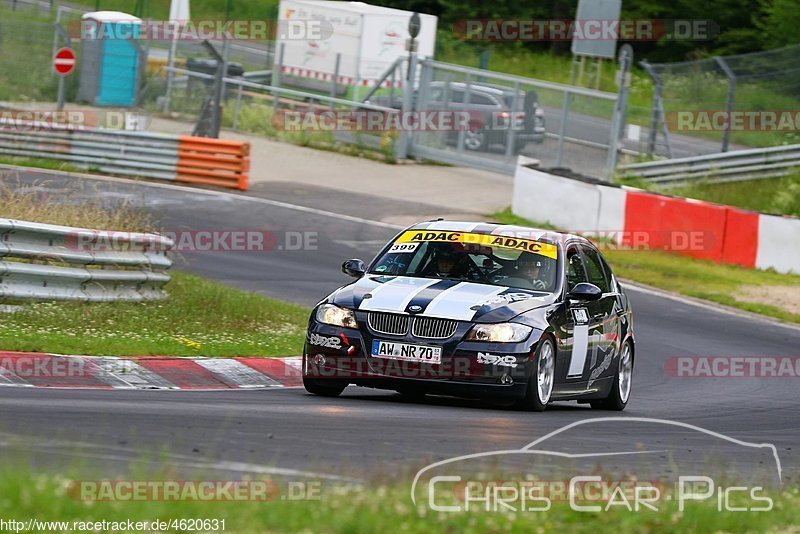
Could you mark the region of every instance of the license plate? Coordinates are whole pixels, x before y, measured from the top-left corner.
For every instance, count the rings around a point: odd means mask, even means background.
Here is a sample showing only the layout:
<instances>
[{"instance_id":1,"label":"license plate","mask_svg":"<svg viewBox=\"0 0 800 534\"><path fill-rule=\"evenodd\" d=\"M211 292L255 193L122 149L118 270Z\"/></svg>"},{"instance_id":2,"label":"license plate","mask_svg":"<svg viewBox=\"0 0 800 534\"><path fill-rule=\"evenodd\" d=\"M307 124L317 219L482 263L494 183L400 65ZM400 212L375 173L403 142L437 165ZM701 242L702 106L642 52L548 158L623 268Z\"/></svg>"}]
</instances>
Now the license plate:
<instances>
[{"instance_id":1,"label":"license plate","mask_svg":"<svg viewBox=\"0 0 800 534\"><path fill-rule=\"evenodd\" d=\"M371 355L375 357L437 364L441 363L441 347L435 347L400 343L377 340L373 340Z\"/></svg>"}]
</instances>

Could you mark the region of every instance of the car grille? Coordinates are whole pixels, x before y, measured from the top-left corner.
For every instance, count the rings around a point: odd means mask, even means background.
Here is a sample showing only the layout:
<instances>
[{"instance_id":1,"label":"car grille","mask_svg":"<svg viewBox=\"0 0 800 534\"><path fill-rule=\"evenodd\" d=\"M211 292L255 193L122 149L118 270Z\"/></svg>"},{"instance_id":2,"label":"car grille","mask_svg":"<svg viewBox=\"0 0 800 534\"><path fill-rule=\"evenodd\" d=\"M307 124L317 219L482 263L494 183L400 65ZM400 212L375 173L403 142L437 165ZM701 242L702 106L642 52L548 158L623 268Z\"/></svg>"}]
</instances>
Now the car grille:
<instances>
[{"instance_id":1,"label":"car grille","mask_svg":"<svg viewBox=\"0 0 800 534\"><path fill-rule=\"evenodd\" d=\"M457 321L453 320L427 317L412 317L405 315L377 312L370 312L368 316L368 323L371 329L381 334L404 335L408 333L410 324L412 334L416 337L434 339L447 339L454 335L458 325Z\"/></svg>"},{"instance_id":2,"label":"car grille","mask_svg":"<svg viewBox=\"0 0 800 534\"><path fill-rule=\"evenodd\" d=\"M417 337L425 338L444 339L451 337L455 333L457 326L457 322L453 320L427 317L415 317L412 326L412 334Z\"/></svg>"},{"instance_id":3,"label":"car grille","mask_svg":"<svg viewBox=\"0 0 800 534\"><path fill-rule=\"evenodd\" d=\"M405 335L408 331L410 317L405 315L386 313L370 312L368 316L368 322L371 329L379 333L395 335Z\"/></svg>"}]
</instances>

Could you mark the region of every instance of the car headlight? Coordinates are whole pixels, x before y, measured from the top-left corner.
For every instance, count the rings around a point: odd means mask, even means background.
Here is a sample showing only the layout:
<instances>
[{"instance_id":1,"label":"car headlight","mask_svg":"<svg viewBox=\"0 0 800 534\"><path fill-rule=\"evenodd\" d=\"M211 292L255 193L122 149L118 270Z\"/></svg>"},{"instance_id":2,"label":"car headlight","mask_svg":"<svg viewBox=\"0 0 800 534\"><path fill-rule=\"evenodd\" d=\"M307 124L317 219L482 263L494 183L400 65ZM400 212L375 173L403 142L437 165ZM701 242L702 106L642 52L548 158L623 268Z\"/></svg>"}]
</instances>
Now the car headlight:
<instances>
[{"instance_id":1,"label":"car headlight","mask_svg":"<svg viewBox=\"0 0 800 534\"><path fill-rule=\"evenodd\" d=\"M520 342L526 339L530 335L532 328L524 325L513 323L502 323L500 324L478 324L471 328L467 335L467 340L475 341L498 342Z\"/></svg>"},{"instance_id":2,"label":"car headlight","mask_svg":"<svg viewBox=\"0 0 800 534\"><path fill-rule=\"evenodd\" d=\"M353 311L348 309L342 308L332 304L323 304L317 309L316 316L317 321L325 324L350 328L356 328L358 327L355 315Z\"/></svg>"}]
</instances>

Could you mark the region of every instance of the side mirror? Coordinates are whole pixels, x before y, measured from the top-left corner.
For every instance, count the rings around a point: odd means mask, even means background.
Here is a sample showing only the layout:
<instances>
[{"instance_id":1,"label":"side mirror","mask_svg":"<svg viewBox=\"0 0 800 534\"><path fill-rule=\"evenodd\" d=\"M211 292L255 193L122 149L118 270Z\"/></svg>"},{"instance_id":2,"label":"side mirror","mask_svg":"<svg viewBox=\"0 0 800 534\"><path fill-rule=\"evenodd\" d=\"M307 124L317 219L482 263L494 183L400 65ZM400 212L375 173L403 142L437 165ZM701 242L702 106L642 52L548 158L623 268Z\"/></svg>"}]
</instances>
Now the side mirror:
<instances>
[{"instance_id":1,"label":"side mirror","mask_svg":"<svg viewBox=\"0 0 800 534\"><path fill-rule=\"evenodd\" d=\"M583 282L585 283L578 283L568 294L569 299L584 301L594 301L599 300L602 296L602 290L594 284Z\"/></svg>"},{"instance_id":2,"label":"side mirror","mask_svg":"<svg viewBox=\"0 0 800 534\"><path fill-rule=\"evenodd\" d=\"M366 267L363 261L359 259L350 259L345 261L342 265L342 272L352 277L357 278L363 277L366 271Z\"/></svg>"}]
</instances>

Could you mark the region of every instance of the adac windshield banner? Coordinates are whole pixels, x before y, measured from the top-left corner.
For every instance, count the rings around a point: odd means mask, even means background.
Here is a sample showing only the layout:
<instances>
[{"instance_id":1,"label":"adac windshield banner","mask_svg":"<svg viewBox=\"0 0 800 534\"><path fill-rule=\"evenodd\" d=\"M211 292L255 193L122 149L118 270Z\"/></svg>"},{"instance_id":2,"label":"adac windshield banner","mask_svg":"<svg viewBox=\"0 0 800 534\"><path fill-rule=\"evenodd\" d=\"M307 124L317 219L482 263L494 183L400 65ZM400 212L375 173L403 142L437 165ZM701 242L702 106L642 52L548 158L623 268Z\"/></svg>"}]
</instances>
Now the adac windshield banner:
<instances>
[{"instance_id":1,"label":"adac windshield banner","mask_svg":"<svg viewBox=\"0 0 800 534\"><path fill-rule=\"evenodd\" d=\"M400 235L394 243L423 242L442 242L457 243L493 247L497 247L533 253L555 259L557 258L557 245L538 241L507 236L464 232L440 231L431 231L409 230Z\"/></svg>"}]
</instances>

